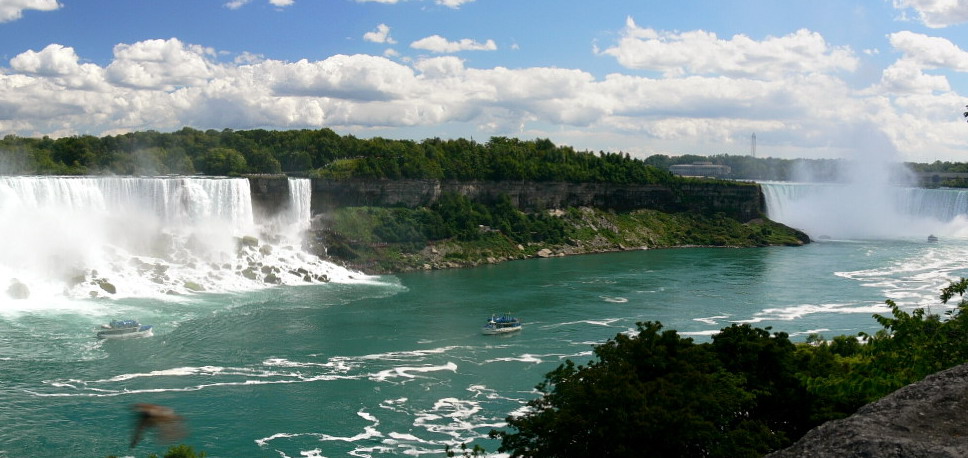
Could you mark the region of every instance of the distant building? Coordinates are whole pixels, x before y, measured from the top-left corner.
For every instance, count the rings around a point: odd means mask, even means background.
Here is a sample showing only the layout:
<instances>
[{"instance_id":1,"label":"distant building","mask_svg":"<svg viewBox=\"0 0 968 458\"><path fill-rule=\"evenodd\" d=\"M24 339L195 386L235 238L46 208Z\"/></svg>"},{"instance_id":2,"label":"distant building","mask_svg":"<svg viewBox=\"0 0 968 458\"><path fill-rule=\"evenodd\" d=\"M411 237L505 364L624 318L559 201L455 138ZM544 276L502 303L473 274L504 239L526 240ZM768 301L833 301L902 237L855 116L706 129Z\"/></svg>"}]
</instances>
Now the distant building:
<instances>
[{"instance_id":1,"label":"distant building","mask_svg":"<svg viewBox=\"0 0 968 458\"><path fill-rule=\"evenodd\" d=\"M691 164L679 164L670 166L669 170L674 174L682 176L709 177L714 177L719 178L728 176L731 172L731 167L724 165L719 165L708 162L695 162Z\"/></svg>"}]
</instances>

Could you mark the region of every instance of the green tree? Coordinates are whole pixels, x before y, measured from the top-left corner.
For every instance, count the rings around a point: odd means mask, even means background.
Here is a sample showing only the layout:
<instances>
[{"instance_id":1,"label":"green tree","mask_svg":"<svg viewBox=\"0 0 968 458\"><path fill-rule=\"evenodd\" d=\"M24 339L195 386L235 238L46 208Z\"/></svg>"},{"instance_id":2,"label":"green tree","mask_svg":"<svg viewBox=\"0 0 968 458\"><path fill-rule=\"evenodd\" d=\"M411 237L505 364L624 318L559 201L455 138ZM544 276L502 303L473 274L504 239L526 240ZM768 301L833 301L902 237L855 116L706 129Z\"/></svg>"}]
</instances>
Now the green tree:
<instances>
[{"instance_id":1,"label":"green tree","mask_svg":"<svg viewBox=\"0 0 968 458\"><path fill-rule=\"evenodd\" d=\"M241 174L247 172L247 163L245 157L235 149L222 147L216 147L207 151L204 155L199 158L199 167L202 172L208 175L215 175L224 176Z\"/></svg>"},{"instance_id":2,"label":"green tree","mask_svg":"<svg viewBox=\"0 0 968 458\"><path fill-rule=\"evenodd\" d=\"M743 389L745 375L729 373L709 344L695 344L692 339L679 337L675 331L661 331L660 323L648 322L638 324L638 334L634 336L621 335L594 349L598 360L581 367L569 361L547 375L544 381L536 387L543 395L528 403L529 414L507 418L508 425L517 432L493 431L492 436L501 438L500 451L516 456L564 457L569 456L641 456L646 449L652 456L759 456L777 445L777 440L763 422L747 415L755 405L755 396Z\"/></svg>"}]
</instances>

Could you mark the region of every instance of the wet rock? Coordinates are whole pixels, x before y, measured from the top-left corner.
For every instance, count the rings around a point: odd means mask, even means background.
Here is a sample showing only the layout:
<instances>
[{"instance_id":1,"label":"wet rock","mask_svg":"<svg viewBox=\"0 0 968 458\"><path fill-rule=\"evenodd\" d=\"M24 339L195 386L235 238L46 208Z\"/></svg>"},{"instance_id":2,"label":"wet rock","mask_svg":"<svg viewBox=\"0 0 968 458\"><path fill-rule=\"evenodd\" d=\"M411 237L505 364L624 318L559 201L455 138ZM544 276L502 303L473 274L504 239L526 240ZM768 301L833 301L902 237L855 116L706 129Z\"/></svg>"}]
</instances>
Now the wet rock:
<instances>
[{"instance_id":1,"label":"wet rock","mask_svg":"<svg viewBox=\"0 0 968 458\"><path fill-rule=\"evenodd\" d=\"M205 289L202 285L195 282L185 280L184 283L185 288L191 291L196 292L200 292L205 291Z\"/></svg>"},{"instance_id":2,"label":"wet rock","mask_svg":"<svg viewBox=\"0 0 968 458\"><path fill-rule=\"evenodd\" d=\"M260 255L261 254L267 256L271 254L272 252L272 247L269 245L264 245L259 248Z\"/></svg>"},{"instance_id":3,"label":"wet rock","mask_svg":"<svg viewBox=\"0 0 968 458\"><path fill-rule=\"evenodd\" d=\"M248 247L259 247L259 241L256 237L250 236L243 236L239 242L241 246Z\"/></svg>"},{"instance_id":4,"label":"wet rock","mask_svg":"<svg viewBox=\"0 0 968 458\"><path fill-rule=\"evenodd\" d=\"M281 279L278 277L273 273L270 273L264 277L264 282L273 284L277 284L281 283Z\"/></svg>"},{"instance_id":5,"label":"wet rock","mask_svg":"<svg viewBox=\"0 0 968 458\"><path fill-rule=\"evenodd\" d=\"M13 299L25 299L29 298L30 294L29 288L23 283L17 279L12 279L10 285L7 290L7 295Z\"/></svg>"},{"instance_id":6,"label":"wet rock","mask_svg":"<svg viewBox=\"0 0 968 458\"><path fill-rule=\"evenodd\" d=\"M553 256L553 254L551 250L546 248L539 250L536 254L537 256L543 258L548 258Z\"/></svg>"},{"instance_id":7,"label":"wet rock","mask_svg":"<svg viewBox=\"0 0 968 458\"><path fill-rule=\"evenodd\" d=\"M250 267L240 272L242 276L246 278L251 280L255 280L257 277L257 275L253 268Z\"/></svg>"},{"instance_id":8,"label":"wet rock","mask_svg":"<svg viewBox=\"0 0 968 458\"><path fill-rule=\"evenodd\" d=\"M111 283L105 280L101 279L97 283L100 288L106 292L110 294L116 294L117 290L115 286Z\"/></svg>"},{"instance_id":9,"label":"wet rock","mask_svg":"<svg viewBox=\"0 0 968 458\"><path fill-rule=\"evenodd\" d=\"M853 415L844 419L827 422L810 431L791 447L766 456L770 458L810 457L815 458L870 457L968 457L968 363L934 374L917 383L904 387L877 401L861 408Z\"/></svg>"}]
</instances>

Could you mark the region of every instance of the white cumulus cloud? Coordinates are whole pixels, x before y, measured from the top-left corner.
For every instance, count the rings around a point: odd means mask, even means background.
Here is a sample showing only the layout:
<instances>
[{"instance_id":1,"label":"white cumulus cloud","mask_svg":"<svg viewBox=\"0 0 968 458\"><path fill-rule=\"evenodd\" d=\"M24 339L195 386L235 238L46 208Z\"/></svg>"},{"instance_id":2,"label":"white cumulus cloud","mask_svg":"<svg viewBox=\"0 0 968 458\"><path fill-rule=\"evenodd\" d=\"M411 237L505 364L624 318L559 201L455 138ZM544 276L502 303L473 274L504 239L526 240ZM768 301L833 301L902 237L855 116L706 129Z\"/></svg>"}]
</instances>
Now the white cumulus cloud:
<instances>
[{"instance_id":1,"label":"white cumulus cloud","mask_svg":"<svg viewBox=\"0 0 968 458\"><path fill-rule=\"evenodd\" d=\"M617 45L600 52L616 58L621 65L633 69L658 71L668 76L677 76L691 74L773 78L786 74L839 71L853 71L859 63L849 48L829 46L820 34L803 29L782 37L771 37L758 41L743 35L736 35L728 39L721 39L716 34L700 30L677 33L638 27L630 16L627 21L625 30Z\"/></svg>"},{"instance_id":2,"label":"white cumulus cloud","mask_svg":"<svg viewBox=\"0 0 968 458\"><path fill-rule=\"evenodd\" d=\"M436 53L453 53L463 51L492 51L497 49L495 42L489 38L484 44L470 39L462 39L458 41L450 41L445 38L438 35L433 35L413 42L409 45L415 49L420 49L430 51Z\"/></svg>"},{"instance_id":3,"label":"white cumulus cloud","mask_svg":"<svg viewBox=\"0 0 968 458\"><path fill-rule=\"evenodd\" d=\"M903 53L902 59L909 60L921 66L931 68L945 68L961 72L968 72L968 52L963 50L946 38L934 37L908 31L902 31L888 35L891 45L897 50Z\"/></svg>"},{"instance_id":4,"label":"white cumulus cloud","mask_svg":"<svg viewBox=\"0 0 968 458\"><path fill-rule=\"evenodd\" d=\"M585 149L621 149L634 153L743 152L747 147L728 148L746 140L754 130L765 152L786 144L786 156L835 157L856 146L858 137L874 127L914 160L917 154L954 155L963 152L964 123L957 119L963 99L952 92L943 76L928 74L934 69L963 71L964 52L954 44L918 34L900 32L889 37L899 60L885 70L880 84L855 90L843 75L850 65L822 63L836 49L808 36L809 45L800 53L812 64L793 70L747 76L742 72L707 74L697 68L717 68L711 64L675 64L684 71L666 71L654 76L614 73L600 78L585 70L553 67L473 68L456 55L434 55L402 63L376 55L335 55L319 60L283 61L245 52L222 60L214 49L173 39L117 44L112 61L101 65L89 63L72 48L58 44L17 54L0 73L0 131L23 135L104 134L146 129L209 128L330 128L349 133L379 133L407 138L414 126L452 136L492 136L547 137ZM642 40L664 34L639 28L634 34ZM781 56L792 52L786 42L772 44ZM684 38L702 32L685 32L675 34ZM767 39L749 46L765 46Z\"/></svg>"},{"instance_id":5,"label":"white cumulus cloud","mask_svg":"<svg viewBox=\"0 0 968 458\"><path fill-rule=\"evenodd\" d=\"M968 0L893 0L894 7L901 10L912 9L916 12L919 20L927 26L933 28L941 28L963 23L968 22Z\"/></svg>"},{"instance_id":6,"label":"white cumulus cloud","mask_svg":"<svg viewBox=\"0 0 968 458\"><path fill-rule=\"evenodd\" d=\"M216 65L211 60L215 53L213 49L195 45L186 45L176 38L165 40L148 40L132 44L119 44L114 47L114 59L106 69L108 77L114 84L148 89L171 90L177 87L195 85L203 82L215 76Z\"/></svg>"},{"instance_id":7,"label":"white cumulus cloud","mask_svg":"<svg viewBox=\"0 0 968 458\"><path fill-rule=\"evenodd\" d=\"M880 83L873 90L897 95L904 94L931 94L937 92L948 92L952 89L946 76L926 73L930 71L940 69L961 72L968 72L968 53L947 39L906 31L901 31L889 35L888 37L893 48L901 53L901 57L883 71Z\"/></svg>"},{"instance_id":8,"label":"white cumulus cloud","mask_svg":"<svg viewBox=\"0 0 968 458\"><path fill-rule=\"evenodd\" d=\"M252 0L232 0L225 3L224 6L230 9L238 9L247 4L251 3ZM268 3L274 6L279 7L285 7L290 6L294 4L294 0L268 0Z\"/></svg>"},{"instance_id":9,"label":"white cumulus cloud","mask_svg":"<svg viewBox=\"0 0 968 458\"><path fill-rule=\"evenodd\" d=\"M475 0L435 0L436 4L442 5L448 7L456 9L464 4L473 2Z\"/></svg>"},{"instance_id":10,"label":"white cumulus cloud","mask_svg":"<svg viewBox=\"0 0 968 458\"><path fill-rule=\"evenodd\" d=\"M51 11L61 8L61 6L57 0L0 0L0 23L16 20L22 17L23 11L28 10Z\"/></svg>"},{"instance_id":11,"label":"white cumulus cloud","mask_svg":"<svg viewBox=\"0 0 968 458\"><path fill-rule=\"evenodd\" d=\"M374 31L368 32L364 34L363 39L370 42L379 43L395 44L397 42L390 35L390 26L380 23Z\"/></svg>"}]
</instances>

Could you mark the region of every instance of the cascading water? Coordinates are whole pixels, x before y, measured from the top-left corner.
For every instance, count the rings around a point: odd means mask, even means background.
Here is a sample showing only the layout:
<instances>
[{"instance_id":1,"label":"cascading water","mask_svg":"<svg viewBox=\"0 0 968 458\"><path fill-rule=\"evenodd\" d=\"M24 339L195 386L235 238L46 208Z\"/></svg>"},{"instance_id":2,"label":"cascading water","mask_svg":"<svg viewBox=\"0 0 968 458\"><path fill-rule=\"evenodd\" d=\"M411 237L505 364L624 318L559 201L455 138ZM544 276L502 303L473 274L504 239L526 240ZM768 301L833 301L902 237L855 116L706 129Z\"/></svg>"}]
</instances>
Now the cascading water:
<instances>
[{"instance_id":1,"label":"cascading water","mask_svg":"<svg viewBox=\"0 0 968 458\"><path fill-rule=\"evenodd\" d=\"M90 297L169 297L204 292L243 291L281 284L303 284L344 280L362 276L321 260L303 250L301 238L309 225L309 179L290 179L291 205L271 221L255 221L248 180L221 178L48 177L0 177L0 310L19 304L39 304Z\"/></svg>"},{"instance_id":2,"label":"cascading water","mask_svg":"<svg viewBox=\"0 0 968 458\"><path fill-rule=\"evenodd\" d=\"M942 189L929 189L895 186L871 186L855 184L774 183L761 183L765 198L767 213L771 219L802 230L815 239L822 238L859 239L924 238L931 234L939 236L960 237L968 236L968 190Z\"/></svg>"}]
</instances>

